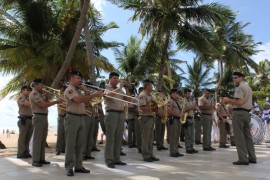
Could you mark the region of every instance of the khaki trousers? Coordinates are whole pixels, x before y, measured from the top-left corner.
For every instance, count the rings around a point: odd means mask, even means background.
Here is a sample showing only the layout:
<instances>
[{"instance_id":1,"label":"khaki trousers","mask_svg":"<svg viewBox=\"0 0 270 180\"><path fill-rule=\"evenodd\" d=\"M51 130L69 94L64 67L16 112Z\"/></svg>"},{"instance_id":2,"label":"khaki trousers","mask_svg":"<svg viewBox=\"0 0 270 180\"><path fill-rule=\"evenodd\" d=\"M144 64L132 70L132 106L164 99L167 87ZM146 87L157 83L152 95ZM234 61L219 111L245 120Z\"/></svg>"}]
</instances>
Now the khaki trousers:
<instances>
[{"instance_id":1,"label":"khaki trousers","mask_svg":"<svg viewBox=\"0 0 270 180\"><path fill-rule=\"evenodd\" d=\"M179 117L178 119L175 118L173 122L173 124L170 124L169 122L170 134L170 140L169 138L170 146L170 155L175 155L173 154L179 153L178 148L179 140L179 136L181 132L180 133L181 129L180 131L181 126L179 121Z\"/></svg>"},{"instance_id":2,"label":"khaki trousers","mask_svg":"<svg viewBox=\"0 0 270 180\"><path fill-rule=\"evenodd\" d=\"M82 162L83 144L85 136L85 127L84 123L83 116L74 115L70 114L66 114L64 125L65 129L65 138L66 142L65 159L65 168L67 169L71 169L75 167L75 169L80 169L83 167Z\"/></svg>"},{"instance_id":3,"label":"khaki trousers","mask_svg":"<svg viewBox=\"0 0 270 180\"><path fill-rule=\"evenodd\" d=\"M202 122L201 117L194 117L195 132L195 142L201 142L202 128Z\"/></svg>"},{"instance_id":4,"label":"khaki trousers","mask_svg":"<svg viewBox=\"0 0 270 180\"><path fill-rule=\"evenodd\" d=\"M93 137L95 129L97 118L96 120L94 116L90 116L87 115L83 116L85 127L85 136L83 144L83 156L91 156L92 148L94 146L93 141L94 143L93 139L94 139Z\"/></svg>"},{"instance_id":5,"label":"khaki trousers","mask_svg":"<svg viewBox=\"0 0 270 180\"><path fill-rule=\"evenodd\" d=\"M163 123L161 123L161 118L158 116L156 116L155 121L155 134L156 144L157 148L160 148L164 146L164 142L165 128L165 124Z\"/></svg>"},{"instance_id":6,"label":"khaki trousers","mask_svg":"<svg viewBox=\"0 0 270 180\"><path fill-rule=\"evenodd\" d=\"M154 132L154 117L148 116L140 116L140 121L142 129L142 156L144 159L153 157L153 150Z\"/></svg>"},{"instance_id":7,"label":"khaki trousers","mask_svg":"<svg viewBox=\"0 0 270 180\"><path fill-rule=\"evenodd\" d=\"M64 117L60 116L58 116L57 131L57 138L56 147L56 151L65 151L65 134L64 121Z\"/></svg>"},{"instance_id":8,"label":"khaki trousers","mask_svg":"<svg viewBox=\"0 0 270 180\"><path fill-rule=\"evenodd\" d=\"M142 132L141 128L141 125L139 119L138 120L139 116L138 115L134 115L135 125L135 129L136 143L138 149L141 149L142 143L142 135L141 130Z\"/></svg>"},{"instance_id":9,"label":"khaki trousers","mask_svg":"<svg viewBox=\"0 0 270 180\"><path fill-rule=\"evenodd\" d=\"M249 112L245 111L233 111L232 121L234 134L235 141L238 155L239 160L242 162L247 162L250 160L256 160L255 150L254 145L250 131L250 124L251 118Z\"/></svg>"},{"instance_id":10,"label":"khaki trousers","mask_svg":"<svg viewBox=\"0 0 270 180\"><path fill-rule=\"evenodd\" d=\"M225 145L226 145L227 141L227 135L226 126L226 122L225 122L222 120L218 120L218 126L220 131L219 138L219 144L220 146Z\"/></svg>"},{"instance_id":11,"label":"khaki trousers","mask_svg":"<svg viewBox=\"0 0 270 180\"><path fill-rule=\"evenodd\" d=\"M211 134L213 121L212 119L212 115L210 115L202 114L202 119L203 135L203 148L210 148L211 146Z\"/></svg>"},{"instance_id":12,"label":"khaki trousers","mask_svg":"<svg viewBox=\"0 0 270 180\"><path fill-rule=\"evenodd\" d=\"M29 143L32 136L33 130L32 119L27 119L26 118L24 126L21 121L20 119L18 122L19 132L18 143L17 156L22 156L28 154L29 154Z\"/></svg>"},{"instance_id":13,"label":"khaki trousers","mask_svg":"<svg viewBox=\"0 0 270 180\"><path fill-rule=\"evenodd\" d=\"M187 119L187 125L185 126L182 125L183 128L184 126L185 138L185 142L186 150L191 150L193 149L194 141L194 122L193 118L189 118L191 119Z\"/></svg>"}]
</instances>

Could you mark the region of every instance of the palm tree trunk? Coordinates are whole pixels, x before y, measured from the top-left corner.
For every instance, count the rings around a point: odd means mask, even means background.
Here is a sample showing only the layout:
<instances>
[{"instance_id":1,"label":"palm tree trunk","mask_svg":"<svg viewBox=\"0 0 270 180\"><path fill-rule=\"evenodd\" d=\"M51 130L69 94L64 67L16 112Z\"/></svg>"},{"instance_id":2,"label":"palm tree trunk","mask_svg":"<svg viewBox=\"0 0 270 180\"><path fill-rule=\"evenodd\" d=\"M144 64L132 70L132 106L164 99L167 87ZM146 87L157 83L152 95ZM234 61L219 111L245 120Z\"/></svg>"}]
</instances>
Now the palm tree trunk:
<instances>
[{"instance_id":1,"label":"palm tree trunk","mask_svg":"<svg viewBox=\"0 0 270 180\"><path fill-rule=\"evenodd\" d=\"M216 88L216 93L218 93L220 89L222 83L223 75L223 62L221 59L219 62L218 60L219 72L219 79L218 84Z\"/></svg>"},{"instance_id":2,"label":"palm tree trunk","mask_svg":"<svg viewBox=\"0 0 270 180\"><path fill-rule=\"evenodd\" d=\"M87 11L90 3L90 0L84 0L84 2L83 6L81 10L80 18L78 24L73 38L71 43L67 54L62 66L53 82L51 86L53 88L57 88L58 85L65 74L68 67L73 57L74 53L75 50L81 34L82 29L85 23Z\"/></svg>"},{"instance_id":3,"label":"palm tree trunk","mask_svg":"<svg viewBox=\"0 0 270 180\"><path fill-rule=\"evenodd\" d=\"M90 31L88 26L89 20L87 19L85 24L84 27L84 31L86 43L87 56L89 68L89 78L92 83L96 84L96 79L95 68L94 59L94 55L91 42L91 38Z\"/></svg>"},{"instance_id":4,"label":"palm tree trunk","mask_svg":"<svg viewBox=\"0 0 270 180\"><path fill-rule=\"evenodd\" d=\"M157 90L160 91L162 90L163 78L165 70L167 56L167 52L169 43L169 33L167 33L165 37L164 46L163 44L162 53L160 65L160 67L158 81Z\"/></svg>"},{"instance_id":5,"label":"palm tree trunk","mask_svg":"<svg viewBox=\"0 0 270 180\"><path fill-rule=\"evenodd\" d=\"M170 62L167 62L167 68L168 74L168 78L172 79L172 71ZM173 83L170 82L170 89L174 88L173 87Z\"/></svg>"}]
</instances>

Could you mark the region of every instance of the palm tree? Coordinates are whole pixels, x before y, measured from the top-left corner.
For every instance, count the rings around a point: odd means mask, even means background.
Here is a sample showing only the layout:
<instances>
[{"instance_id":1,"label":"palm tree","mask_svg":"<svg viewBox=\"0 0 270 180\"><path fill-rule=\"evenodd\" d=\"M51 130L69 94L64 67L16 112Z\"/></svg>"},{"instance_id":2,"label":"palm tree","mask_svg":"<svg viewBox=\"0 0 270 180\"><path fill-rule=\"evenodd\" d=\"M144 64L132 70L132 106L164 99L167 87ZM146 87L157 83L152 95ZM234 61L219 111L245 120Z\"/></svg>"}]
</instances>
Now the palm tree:
<instances>
[{"instance_id":1,"label":"palm tree","mask_svg":"<svg viewBox=\"0 0 270 180\"><path fill-rule=\"evenodd\" d=\"M133 21L137 20L141 20L140 30L143 36L150 35L149 41L150 45L147 46L145 53L151 52L150 48L154 48L157 41L160 45L160 50L161 48L160 56L158 88L160 90L162 86L162 79L164 74L166 62L168 58L168 48L171 41L175 40L179 47L184 43L187 44L196 51L205 52L210 52L214 50L213 46L199 29L198 25L202 25L215 22L216 21L222 21L232 16L232 12L227 8L217 3L213 3L200 5L201 1L199 0L188 1L184 0L153 0L149 1L141 0L109 0L112 2L125 9L135 10L132 19ZM155 54L154 57L146 60L155 63L157 59ZM146 55L142 57L148 57Z\"/></svg>"},{"instance_id":2,"label":"palm tree","mask_svg":"<svg viewBox=\"0 0 270 180\"><path fill-rule=\"evenodd\" d=\"M184 79L186 87L193 89L194 95L196 97L198 97L202 88L208 88L217 82L213 79L215 78L210 78L208 77L212 67L203 63L202 59L198 58L194 58L193 60L193 64L192 66L188 64L187 65L187 70L188 78L184 77Z\"/></svg>"},{"instance_id":3,"label":"palm tree","mask_svg":"<svg viewBox=\"0 0 270 180\"><path fill-rule=\"evenodd\" d=\"M6 1L1 4L2 8L0 11L0 34L2 35L0 38L0 71L5 75L14 75L14 77L1 91L1 97L4 97L8 94L19 89L22 85L29 84L33 79L38 77L44 79L46 83L51 83L55 77L58 71L61 67L64 60L65 55L68 50L71 41L78 21L79 15L78 7L79 3L76 1L68 1L68 3L61 0L57 1L43 2L29 1L27 5L21 1ZM88 64L86 56L84 38L81 37L81 40L76 48L75 53L73 57L73 61L69 64L69 68L78 69L84 74L89 74L89 68L84 64ZM106 71L110 71L114 69L113 65L109 63L107 59L101 55L93 57L97 69L102 69ZM100 27L93 26L93 32L96 37L94 38L103 40L98 36L107 30L116 26L113 22L108 25ZM117 44L114 42L108 42L98 41L99 45L95 45L96 50L97 49L107 48ZM41 18L35 14L42 14ZM95 19L93 15L91 19ZM35 26L42 27L40 29ZM99 29L101 32L97 33Z\"/></svg>"}]
</instances>

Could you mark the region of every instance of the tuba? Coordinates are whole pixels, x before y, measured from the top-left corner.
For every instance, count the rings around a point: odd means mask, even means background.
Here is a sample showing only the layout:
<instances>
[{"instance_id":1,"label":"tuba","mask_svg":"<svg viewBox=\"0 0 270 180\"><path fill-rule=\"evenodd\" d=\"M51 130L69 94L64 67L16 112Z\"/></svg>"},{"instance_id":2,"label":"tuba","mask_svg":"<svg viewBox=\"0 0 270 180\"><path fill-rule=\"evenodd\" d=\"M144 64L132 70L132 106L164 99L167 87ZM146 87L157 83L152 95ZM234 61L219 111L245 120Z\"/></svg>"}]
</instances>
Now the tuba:
<instances>
[{"instance_id":1,"label":"tuba","mask_svg":"<svg viewBox=\"0 0 270 180\"><path fill-rule=\"evenodd\" d=\"M185 124L187 119L188 113L186 111L186 99L184 98L181 112L181 116L179 120L181 124Z\"/></svg>"}]
</instances>

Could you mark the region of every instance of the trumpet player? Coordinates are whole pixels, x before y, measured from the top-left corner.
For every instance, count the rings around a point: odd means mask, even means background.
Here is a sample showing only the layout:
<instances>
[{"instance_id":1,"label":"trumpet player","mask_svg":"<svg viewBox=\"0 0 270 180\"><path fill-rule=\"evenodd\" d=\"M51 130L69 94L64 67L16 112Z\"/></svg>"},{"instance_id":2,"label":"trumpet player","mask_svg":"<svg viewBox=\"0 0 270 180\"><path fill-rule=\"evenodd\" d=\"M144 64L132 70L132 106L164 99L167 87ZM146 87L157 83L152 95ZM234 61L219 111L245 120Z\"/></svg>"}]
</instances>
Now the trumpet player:
<instances>
[{"instance_id":1,"label":"trumpet player","mask_svg":"<svg viewBox=\"0 0 270 180\"><path fill-rule=\"evenodd\" d=\"M58 111L57 128L57 133L56 150L56 155L60 155L61 153L65 153L65 133L64 124L64 120L66 113L65 108L66 110L66 107L64 103L59 103L58 106ZM64 99L64 94L65 86L63 85L60 90L60 98Z\"/></svg>"},{"instance_id":2,"label":"trumpet player","mask_svg":"<svg viewBox=\"0 0 270 180\"><path fill-rule=\"evenodd\" d=\"M198 151L193 148L194 142L194 119L193 115L195 110L197 110L197 106L196 103L192 102L191 98L190 100L191 94L191 90L189 89L184 89L184 98L186 99L185 104L185 113L188 113L186 121L187 122L183 125L182 126L185 133L185 140L186 152L187 154L191 154L198 153Z\"/></svg>"},{"instance_id":3,"label":"trumpet player","mask_svg":"<svg viewBox=\"0 0 270 180\"><path fill-rule=\"evenodd\" d=\"M200 111L201 111L202 118L203 136L203 150L206 151L212 151L217 150L211 146L211 134L213 121L212 119L212 115L215 109L215 105L213 101L212 103L211 97L211 93L210 89L205 89L203 95L200 97L198 102Z\"/></svg>"},{"instance_id":4,"label":"trumpet player","mask_svg":"<svg viewBox=\"0 0 270 180\"><path fill-rule=\"evenodd\" d=\"M108 168L115 168L115 165L126 165L126 163L121 161L120 158L122 140L124 129L124 104L126 104L121 101L124 100L129 101L130 99L124 95L123 87L125 88L126 94L130 96L130 93L128 89L125 85L126 82L124 80L120 82L119 87L117 87L119 79L119 74L115 72L111 72L109 75L109 83L107 84L105 93L106 93L105 101L106 119L105 123L106 127L106 135L105 158L105 162Z\"/></svg>"},{"instance_id":5,"label":"trumpet player","mask_svg":"<svg viewBox=\"0 0 270 180\"><path fill-rule=\"evenodd\" d=\"M62 99L59 98L55 101L49 102L45 96L43 96L43 87L44 85L43 80L39 79L35 79L32 83L33 90L32 91L29 96L29 98L33 114L32 122L33 126L33 143L32 162L32 166L39 167L40 167L44 164L50 164L50 162L46 161L45 158L45 147L48 129L48 117L47 119L48 111L48 107L62 102Z\"/></svg>"},{"instance_id":6,"label":"trumpet player","mask_svg":"<svg viewBox=\"0 0 270 180\"><path fill-rule=\"evenodd\" d=\"M181 112L181 105L178 100L179 98L179 94L177 89L171 89L170 92L170 97L168 101L168 111L169 119L170 137L169 141L170 143L170 149L169 147L171 157L179 157L184 155L180 153L179 153L178 149L179 135L180 127L181 129L180 119L182 115Z\"/></svg>"},{"instance_id":7,"label":"trumpet player","mask_svg":"<svg viewBox=\"0 0 270 180\"><path fill-rule=\"evenodd\" d=\"M90 95L82 95L80 89L80 85L82 80L82 76L80 72L76 71L72 71L69 75L69 85L64 92L64 96L66 103L66 115L64 124L65 128L66 147L65 162L66 176L74 176L73 167L76 173L90 173L90 170L85 169L82 163L83 157L83 144L85 136L85 126L83 117L85 112L85 103L89 103L88 102L95 97L102 97L104 93L99 91Z\"/></svg>"}]
</instances>

